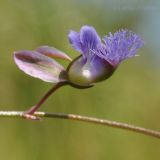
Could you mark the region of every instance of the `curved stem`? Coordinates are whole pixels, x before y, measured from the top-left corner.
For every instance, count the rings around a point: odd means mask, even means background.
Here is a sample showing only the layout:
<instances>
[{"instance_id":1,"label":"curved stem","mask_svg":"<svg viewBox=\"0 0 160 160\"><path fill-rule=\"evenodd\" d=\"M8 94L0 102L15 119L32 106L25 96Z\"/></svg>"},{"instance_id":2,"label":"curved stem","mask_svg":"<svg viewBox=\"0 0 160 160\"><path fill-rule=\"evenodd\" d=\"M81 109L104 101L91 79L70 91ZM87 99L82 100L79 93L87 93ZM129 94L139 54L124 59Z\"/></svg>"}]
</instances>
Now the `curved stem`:
<instances>
[{"instance_id":1,"label":"curved stem","mask_svg":"<svg viewBox=\"0 0 160 160\"><path fill-rule=\"evenodd\" d=\"M38 112L34 112L34 116L50 118L68 119L71 120L81 121L85 122L94 123L101 125L109 126L111 127L123 129L133 131L139 133L143 133L141 134L147 135L158 138L160 138L160 132L158 131L153 130L137 126L128 124L126 123L119 122L108 120L102 119L91 117L84 116L72 114L56 113ZM23 117L23 112L21 111L0 111L0 117Z\"/></svg>"},{"instance_id":2,"label":"curved stem","mask_svg":"<svg viewBox=\"0 0 160 160\"><path fill-rule=\"evenodd\" d=\"M60 82L56 84L41 98L41 99L36 105L32 107L28 110L23 113L26 114L32 114L37 110L39 109L42 104L46 101L51 94L61 87L68 84L67 82Z\"/></svg>"}]
</instances>

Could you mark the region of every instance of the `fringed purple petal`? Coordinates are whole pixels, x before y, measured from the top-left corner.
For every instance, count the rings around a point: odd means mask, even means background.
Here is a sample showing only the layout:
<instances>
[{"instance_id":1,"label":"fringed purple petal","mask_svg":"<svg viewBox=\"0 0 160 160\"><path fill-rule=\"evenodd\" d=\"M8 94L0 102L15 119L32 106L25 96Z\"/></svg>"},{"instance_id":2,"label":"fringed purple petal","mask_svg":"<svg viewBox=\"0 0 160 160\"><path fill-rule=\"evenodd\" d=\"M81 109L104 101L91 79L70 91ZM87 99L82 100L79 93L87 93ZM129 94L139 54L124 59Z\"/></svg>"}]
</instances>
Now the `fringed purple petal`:
<instances>
[{"instance_id":1,"label":"fringed purple petal","mask_svg":"<svg viewBox=\"0 0 160 160\"><path fill-rule=\"evenodd\" d=\"M41 46L37 48L36 51L42 54L52 58L58 58L66 60L72 61L72 60L68 55L61 51L53 47L45 46Z\"/></svg>"},{"instance_id":2,"label":"fringed purple petal","mask_svg":"<svg viewBox=\"0 0 160 160\"><path fill-rule=\"evenodd\" d=\"M56 83L61 81L65 81L65 79L61 78L60 75L61 73L65 72L65 69L58 63L52 59L38 52L34 51L22 50L24 51L18 51L14 53L14 58L15 62L20 69L31 76L38 78L44 81L49 82Z\"/></svg>"},{"instance_id":3,"label":"fringed purple petal","mask_svg":"<svg viewBox=\"0 0 160 160\"><path fill-rule=\"evenodd\" d=\"M113 35L110 32L108 36L105 36L104 41L105 45L102 45L102 46L99 51L95 51L98 56L104 59L109 62L115 66L116 66L122 61L128 58L135 56L135 55L137 51L144 43L142 39L137 35L131 31L128 31L126 28L125 30L121 30L117 32Z\"/></svg>"}]
</instances>

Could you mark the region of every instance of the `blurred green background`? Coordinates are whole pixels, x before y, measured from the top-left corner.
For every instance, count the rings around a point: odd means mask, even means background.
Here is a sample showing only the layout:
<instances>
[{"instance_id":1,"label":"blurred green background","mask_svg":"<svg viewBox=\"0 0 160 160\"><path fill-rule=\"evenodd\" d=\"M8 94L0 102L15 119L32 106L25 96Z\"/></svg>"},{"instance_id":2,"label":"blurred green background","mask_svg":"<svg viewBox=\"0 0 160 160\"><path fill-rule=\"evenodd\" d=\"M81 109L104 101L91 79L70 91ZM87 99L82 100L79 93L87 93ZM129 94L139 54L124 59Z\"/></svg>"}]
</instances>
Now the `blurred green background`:
<instances>
[{"instance_id":1,"label":"blurred green background","mask_svg":"<svg viewBox=\"0 0 160 160\"><path fill-rule=\"evenodd\" d=\"M37 102L41 97L52 85L33 78L26 75L17 68L13 60L13 50L33 49L41 45L51 45L64 51L74 58L79 54L70 47L67 38L67 34L70 29L79 30L81 26L86 24L92 25L96 28L98 33L102 36L122 28L127 28L132 30L141 36L145 42L145 46L138 52L140 56L128 60L121 64L117 71L110 79L100 83L88 90L79 90L69 87L62 88L48 99L41 109L46 111L57 112L72 113L91 116L125 122L150 128L160 130L160 52L160 0L123 0L121 1L115 0L34 0L1 0L0 3L0 101L0 110L25 110ZM18 119L0 118L0 159L9 160L95 160L156 160L160 158L160 140L139 134L126 131L97 125L58 119L50 119L39 122L35 122Z\"/></svg>"}]
</instances>

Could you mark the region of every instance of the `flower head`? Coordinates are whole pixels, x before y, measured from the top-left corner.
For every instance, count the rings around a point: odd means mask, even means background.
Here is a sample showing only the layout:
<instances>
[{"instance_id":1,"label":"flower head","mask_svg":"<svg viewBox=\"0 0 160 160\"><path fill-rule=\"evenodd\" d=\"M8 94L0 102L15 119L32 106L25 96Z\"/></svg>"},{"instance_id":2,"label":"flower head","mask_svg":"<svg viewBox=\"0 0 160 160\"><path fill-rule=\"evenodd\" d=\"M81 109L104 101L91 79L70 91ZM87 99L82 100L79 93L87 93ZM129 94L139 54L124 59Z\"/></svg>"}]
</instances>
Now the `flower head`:
<instances>
[{"instance_id":1,"label":"flower head","mask_svg":"<svg viewBox=\"0 0 160 160\"><path fill-rule=\"evenodd\" d=\"M48 82L56 83L64 81L74 86L87 87L92 85L97 82L104 80L110 77L114 72L120 63L124 60L131 57L135 56L138 49L142 47L143 43L142 39L137 35L131 31L126 30L128 29L121 30L113 34L109 33L109 35L104 37L103 41L102 41L94 28L90 26L83 26L80 30L80 32L78 32L71 30L68 35L69 41L75 50L76 50L82 54L72 61L70 57L61 51L60 51L55 48L46 46L42 46L38 48L34 51L30 51L26 50L15 52L14 57L16 63L21 70L30 75L41 79ZM59 58L71 61L67 69L51 58Z\"/></svg>"},{"instance_id":2,"label":"flower head","mask_svg":"<svg viewBox=\"0 0 160 160\"><path fill-rule=\"evenodd\" d=\"M115 70L120 63L121 62L126 59L135 56L138 48L142 47L143 43L142 39L139 36L132 32L127 30L128 29L122 30L121 30L113 34L113 36L110 32L109 35L104 37L103 42L101 42L100 38L96 31L93 27L89 26L83 26L80 31L79 33L71 30L68 36L70 42L74 49L75 49L80 52L82 56L73 61L68 70L68 76L70 80L76 84L84 85L88 85L108 78L112 75Z\"/></svg>"}]
</instances>

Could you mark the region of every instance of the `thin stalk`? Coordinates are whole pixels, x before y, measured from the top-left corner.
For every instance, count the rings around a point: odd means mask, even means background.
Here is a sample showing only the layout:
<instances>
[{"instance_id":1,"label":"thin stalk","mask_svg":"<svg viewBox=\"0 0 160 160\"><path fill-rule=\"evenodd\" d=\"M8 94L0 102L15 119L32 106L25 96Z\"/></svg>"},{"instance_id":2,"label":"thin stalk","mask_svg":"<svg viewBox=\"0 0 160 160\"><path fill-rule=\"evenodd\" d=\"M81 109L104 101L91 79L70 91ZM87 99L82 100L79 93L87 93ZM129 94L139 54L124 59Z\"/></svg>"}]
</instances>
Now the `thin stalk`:
<instances>
[{"instance_id":1,"label":"thin stalk","mask_svg":"<svg viewBox=\"0 0 160 160\"><path fill-rule=\"evenodd\" d=\"M68 82L60 82L56 84L41 98L41 99L36 105L32 107L28 110L24 112L24 116L25 114L28 115L32 115L35 111L39 109L42 104L46 101L51 94L61 87L68 84L66 83Z\"/></svg>"},{"instance_id":2,"label":"thin stalk","mask_svg":"<svg viewBox=\"0 0 160 160\"><path fill-rule=\"evenodd\" d=\"M160 138L160 131L157 131L141 127L133 125L132 125L125 123L119 122L103 119L102 119L91 117L84 116L72 114L56 113L49 113L45 112L41 111L43 112L34 112L34 114L32 115L37 116L43 118L53 118L66 119L70 120L81 121L86 122L93 123L106 126L117 128L124 129L126 130L135 132L150 136L157 138ZM0 111L0 117L21 117L19 118L23 117L23 111Z\"/></svg>"}]
</instances>

